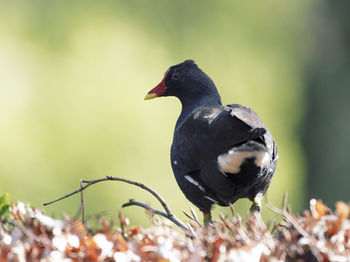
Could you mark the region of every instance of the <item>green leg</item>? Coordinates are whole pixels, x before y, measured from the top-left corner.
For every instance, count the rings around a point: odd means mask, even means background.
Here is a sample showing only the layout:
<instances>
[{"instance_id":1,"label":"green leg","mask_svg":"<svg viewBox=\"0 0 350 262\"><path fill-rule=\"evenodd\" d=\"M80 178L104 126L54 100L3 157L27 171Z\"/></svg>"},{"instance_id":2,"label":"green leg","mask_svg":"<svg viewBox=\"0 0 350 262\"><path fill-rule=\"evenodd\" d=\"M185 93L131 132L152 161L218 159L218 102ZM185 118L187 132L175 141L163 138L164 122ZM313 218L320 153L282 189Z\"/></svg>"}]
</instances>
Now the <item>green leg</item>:
<instances>
[{"instance_id":1,"label":"green leg","mask_svg":"<svg viewBox=\"0 0 350 262\"><path fill-rule=\"evenodd\" d=\"M260 196L256 196L255 198L254 196L252 207L251 205L250 212L255 212L256 210L259 214L261 210L261 198Z\"/></svg>"},{"instance_id":2,"label":"green leg","mask_svg":"<svg viewBox=\"0 0 350 262\"><path fill-rule=\"evenodd\" d=\"M203 212L203 219L204 225L206 228L209 224L210 223L212 222L212 218L210 210L209 212Z\"/></svg>"}]
</instances>

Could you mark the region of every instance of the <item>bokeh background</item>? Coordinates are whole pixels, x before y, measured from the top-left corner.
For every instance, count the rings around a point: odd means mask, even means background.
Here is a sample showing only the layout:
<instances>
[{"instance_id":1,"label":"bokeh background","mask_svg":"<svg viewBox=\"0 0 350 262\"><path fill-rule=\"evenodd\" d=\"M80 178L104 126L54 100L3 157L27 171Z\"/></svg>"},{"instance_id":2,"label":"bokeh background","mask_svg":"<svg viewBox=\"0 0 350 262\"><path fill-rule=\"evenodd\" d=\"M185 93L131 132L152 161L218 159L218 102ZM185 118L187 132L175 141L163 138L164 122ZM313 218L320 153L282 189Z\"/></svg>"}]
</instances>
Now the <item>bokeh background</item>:
<instances>
[{"instance_id":1,"label":"bokeh background","mask_svg":"<svg viewBox=\"0 0 350 262\"><path fill-rule=\"evenodd\" d=\"M350 138L350 87L349 60L350 56L349 1L277 1L188 1L184 0L62 1L14 1L0 0L0 193L9 192L13 200L20 200L41 208L42 203L54 199L79 187L79 179L94 179L109 175L124 177L145 183L162 195L170 207L180 218L184 218L182 210L188 211L190 205L177 186L170 167L169 154L174 125L180 111L180 104L175 98L161 98L149 101L143 101L144 95L160 81L167 68L186 59L193 59L215 82L225 103L240 103L254 108L265 122L277 141L280 156L277 171L268 192L268 200L279 207L284 192L288 192L290 205L297 213L306 208L311 197L319 198L331 206L335 200L349 200ZM114 217L121 205L131 198L142 200L155 207L160 207L158 202L145 191L133 186L116 182L105 182L88 189L85 194L87 213L91 215L108 209ZM79 209L79 195L42 209L59 217L63 212L73 216ZM145 212L136 206L122 211L135 223L147 223ZM235 204L237 211L245 214L250 201L242 200ZM271 213L264 207L263 214L267 219ZM226 209L216 208L215 212L230 212Z\"/></svg>"}]
</instances>

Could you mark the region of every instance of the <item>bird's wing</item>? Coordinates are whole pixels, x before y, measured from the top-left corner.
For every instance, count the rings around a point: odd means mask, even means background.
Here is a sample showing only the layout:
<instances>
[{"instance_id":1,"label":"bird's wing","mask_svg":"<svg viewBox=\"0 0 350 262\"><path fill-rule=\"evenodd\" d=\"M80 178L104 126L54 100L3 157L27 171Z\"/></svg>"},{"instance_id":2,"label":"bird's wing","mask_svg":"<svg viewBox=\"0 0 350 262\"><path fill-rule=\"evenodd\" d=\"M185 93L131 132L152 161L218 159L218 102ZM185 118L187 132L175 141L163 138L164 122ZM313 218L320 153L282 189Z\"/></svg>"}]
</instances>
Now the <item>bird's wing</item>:
<instances>
[{"instance_id":1,"label":"bird's wing","mask_svg":"<svg viewBox=\"0 0 350 262\"><path fill-rule=\"evenodd\" d=\"M208 161L217 158L220 154L225 153L233 147L247 141L261 138L264 144L264 136L268 131L256 113L249 108L238 105L229 105L227 106L207 107L199 110L193 113L175 130L172 148L172 161L176 161L177 165L186 173L191 173L201 169Z\"/></svg>"},{"instance_id":2,"label":"bird's wing","mask_svg":"<svg viewBox=\"0 0 350 262\"><path fill-rule=\"evenodd\" d=\"M268 151L271 155L272 160L275 161L278 159L277 151L277 147L273 138L271 134L262 121L258 115L253 109L237 104L231 104L226 106L227 107L232 108L231 113L231 114L235 116L245 123L250 126L254 129L259 128L263 128L267 131L266 132L261 138L263 139L263 143L267 148Z\"/></svg>"}]
</instances>

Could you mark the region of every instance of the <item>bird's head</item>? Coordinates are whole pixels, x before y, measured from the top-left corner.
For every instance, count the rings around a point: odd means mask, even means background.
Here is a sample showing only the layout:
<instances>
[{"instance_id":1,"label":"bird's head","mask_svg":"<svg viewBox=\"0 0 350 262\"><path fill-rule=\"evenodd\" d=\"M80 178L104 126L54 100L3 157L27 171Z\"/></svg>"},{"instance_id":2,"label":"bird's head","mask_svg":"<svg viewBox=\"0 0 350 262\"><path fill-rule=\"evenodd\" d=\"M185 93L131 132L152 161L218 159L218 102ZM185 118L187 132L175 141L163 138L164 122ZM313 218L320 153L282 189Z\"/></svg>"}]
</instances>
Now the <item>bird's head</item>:
<instances>
[{"instance_id":1,"label":"bird's head","mask_svg":"<svg viewBox=\"0 0 350 262\"><path fill-rule=\"evenodd\" d=\"M162 80L158 85L148 92L149 93L145 96L145 100L151 99L162 96L174 96L178 98L182 101L185 99L194 99L198 98L202 96L215 94L215 96L218 95L215 85L211 79L197 66L193 60L187 60L179 64L172 66L166 71Z\"/></svg>"}]
</instances>

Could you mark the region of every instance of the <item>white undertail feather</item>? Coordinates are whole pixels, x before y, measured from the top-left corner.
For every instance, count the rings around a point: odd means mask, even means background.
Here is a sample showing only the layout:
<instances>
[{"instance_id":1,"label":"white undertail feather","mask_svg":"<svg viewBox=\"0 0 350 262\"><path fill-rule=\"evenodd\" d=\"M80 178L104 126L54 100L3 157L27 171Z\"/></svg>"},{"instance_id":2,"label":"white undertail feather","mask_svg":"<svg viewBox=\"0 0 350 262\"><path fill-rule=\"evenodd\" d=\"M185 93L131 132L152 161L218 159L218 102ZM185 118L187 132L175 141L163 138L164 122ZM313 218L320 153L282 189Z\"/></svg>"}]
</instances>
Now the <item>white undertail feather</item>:
<instances>
[{"instance_id":1,"label":"white undertail feather","mask_svg":"<svg viewBox=\"0 0 350 262\"><path fill-rule=\"evenodd\" d=\"M269 160L269 153L265 150L242 150L242 148L232 148L228 153L224 154L218 156L218 164L219 168L222 173L239 173L240 171L241 166L245 160L251 158L255 158L255 164L260 167L266 164Z\"/></svg>"}]
</instances>

